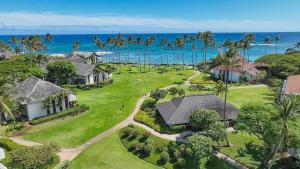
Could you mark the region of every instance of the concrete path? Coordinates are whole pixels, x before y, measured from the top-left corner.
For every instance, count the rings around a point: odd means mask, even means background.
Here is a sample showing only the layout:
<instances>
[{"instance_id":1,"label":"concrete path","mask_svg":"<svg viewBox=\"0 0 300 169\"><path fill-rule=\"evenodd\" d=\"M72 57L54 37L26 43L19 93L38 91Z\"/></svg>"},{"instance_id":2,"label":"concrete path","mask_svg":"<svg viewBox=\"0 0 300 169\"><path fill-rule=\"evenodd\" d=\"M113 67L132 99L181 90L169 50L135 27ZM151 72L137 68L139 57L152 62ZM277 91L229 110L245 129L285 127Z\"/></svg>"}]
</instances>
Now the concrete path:
<instances>
[{"instance_id":1,"label":"concrete path","mask_svg":"<svg viewBox=\"0 0 300 169\"><path fill-rule=\"evenodd\" d=\"M72 160L76 157L83 151L90 147L92 145L104 138L121 129L129 125L129 124L133 124L143 128L148 131L152 134L158 137L165 139L174 141L185 142L184 137L185 135L189 134L189 132L185 132L181 134L176 134L172 135L166 134L162 134L143 124L134 121L134 116L138 113L141 106L145 100L150 94L148 93L140 98L137 102L134 109L128 118L111 128L103 132L91 139L85 143L75 148L62 148L60 152L58 154L62 162L66 160ZM240 169L246 169L248 168L244 166L236 161L225 155L219 152L214 152L213 154L220 159L227 161L230 164ZM41 145L40 143L32 142L33 141L24 140L18 137L12 137L11 139L15 142L21 145L28 146L32 146ZM201 73L197 71L197 73L187 79L184 83L186 85L190 84L190 80L194 78L200 74ZM176 85L172 85L162 88L163 89L170 89L168 88L179 86L175 84ZM1 167L0 165L0 169L2 169Z\"/></svg>"},{"instance_id":2,"label":"concrete path","mask_svg":"<svg viewBox=\"0 0 300 169\"><path fill-rule=\"evenodd\" d=\"M230 89L238 89L251 88L255 88L268 87L266 85L262 84L256 84L258 85L253 85L239 86L234 86L228 88Z\"/></svg>"}]
</instances>

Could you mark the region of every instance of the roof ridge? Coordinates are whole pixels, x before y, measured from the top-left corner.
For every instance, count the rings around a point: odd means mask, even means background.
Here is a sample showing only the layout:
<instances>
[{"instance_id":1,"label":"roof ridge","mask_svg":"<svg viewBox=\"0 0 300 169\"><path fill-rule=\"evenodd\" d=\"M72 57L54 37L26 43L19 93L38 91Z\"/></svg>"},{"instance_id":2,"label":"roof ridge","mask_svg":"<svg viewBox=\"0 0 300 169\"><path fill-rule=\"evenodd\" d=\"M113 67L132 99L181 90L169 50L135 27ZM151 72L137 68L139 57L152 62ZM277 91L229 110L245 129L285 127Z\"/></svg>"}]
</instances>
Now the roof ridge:
<instances>
[{"instance_id":1,"label":"roof ridge","mask_svg":"<svg viewBox=\"0 0 300 169\"><path fill-rule=\"evenodd\" d=\"M31 91L27 96L29 99L30 96L36 88L38 84L40 81L40 79L36 77L29 77L34 79L38 81L37 82L34 87L33 87Z\"/></svg>"},{"instance_id":2,"label":"roof ridge","mask_svg":"<svg viewBox=\"0 0 300 169\"><path fill-rule=\"evenodd\" d=\"M175 113L172 114L171 118L169 118L168 122L170 122L174 116L176 113L177 115L177 112L180 106L185 98L185 96L181 97L183 98L180 103L175 112ZM172 102L171 103L174 105ZM175 105L175 107L176 107L176 106Z\"/></svg>"}]
</instances>

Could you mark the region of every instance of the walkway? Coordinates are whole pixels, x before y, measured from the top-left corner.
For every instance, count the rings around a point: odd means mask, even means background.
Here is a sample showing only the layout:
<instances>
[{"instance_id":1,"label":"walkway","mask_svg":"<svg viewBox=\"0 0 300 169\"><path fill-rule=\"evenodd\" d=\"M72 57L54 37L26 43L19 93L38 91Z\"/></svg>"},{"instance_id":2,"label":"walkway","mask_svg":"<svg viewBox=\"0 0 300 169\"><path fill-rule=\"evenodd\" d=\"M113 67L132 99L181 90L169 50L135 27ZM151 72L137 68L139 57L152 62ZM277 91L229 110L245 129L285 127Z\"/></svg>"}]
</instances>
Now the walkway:
<instances>
[{"instance_id":1,"label":"walkway","mask_svg":"<svg viewBox=\"0 0 300 169\"><path fill-rule=\"evenodd\" d=\"M104 138L121 129L129 125L129 124L133 124L143 128L148 131L152 134L158 137L169 140L175 141L184 142L184 136L189 133L187 132L180 134L168 135L170 134L162 134L143 124L134 121L134 116L138 113L141 106L145 100L145 99L149 97L149 93L144 96L141 97L137 102L134 109L128 118L111 128L103 132L91 139L85 143L75 148L62 148L58 155L60 157L61 161L62 162L66 160L72 160L79 155L82 151L87 149L88 148L92 145ZM246 167L236 161L225 155L219 152L214 152L214 155L220 159L227 161L230 164L240 169L247 169ZM24 140L18 137L12 137L11 139L17 143L21 145L28 146L32 146L41 145L40 143ZM194 78L200 74L201 73L197 71L197 73L187 79L184 83L186 86L186 84L190 84L190 80ZM169 89L169 88L178 86L176 83L175 85L171 85L163 88L161 89Z\"/></svg>"}]
</instances>

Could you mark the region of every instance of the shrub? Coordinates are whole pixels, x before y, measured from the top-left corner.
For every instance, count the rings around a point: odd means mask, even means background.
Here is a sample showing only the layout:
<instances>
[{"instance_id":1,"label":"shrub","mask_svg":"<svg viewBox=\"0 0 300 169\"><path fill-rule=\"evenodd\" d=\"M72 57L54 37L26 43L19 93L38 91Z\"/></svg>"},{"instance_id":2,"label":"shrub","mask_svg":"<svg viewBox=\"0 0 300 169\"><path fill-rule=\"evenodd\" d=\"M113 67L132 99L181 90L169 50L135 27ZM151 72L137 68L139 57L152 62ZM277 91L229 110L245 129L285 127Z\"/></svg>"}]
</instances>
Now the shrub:
<instances>
[{"instance_id":1,"label":"shrub","mask_svg":"<svg viewBox=\"0 0 300 169\"><path fill-rule=\"evenodd\" d=\"M58 144L54 142L51 142L47 145L50 147L51 147L54 152L58 152L61 148Z\"/></svg>"},{"instance_id":2,"label":"shrub","mask_svg":"<svg viewBox=\"0 0 300 169\"><path fill-rule=\"evenodd\" d=\"M146 139L150 137L151 135L152 134L148 131L145 131L143 135L143 138Z\"/></svg>"},{"instance_id":3,"label":"shrub","mask_svg":"<svg viewBox=\"0 0 300 169\"><path fill-rule=\"evenodd\" d=\"M70 165L70 161L68 160L63 161L59 166L58 166L53 169L68 169Z\"/></svg>"},{"instance_id":4,"label":"shrub","mask_svg":"<svg viewBox=\"0 0 300 169\"><path fill-rule=\"evenodd\" d=\"M137 129L132 129L130 135L134 137L137 137L139 134L139 130Z\"/></svg>"},{"instance_id":5,"label":"shrub","mask_svg":"<svg viewBox=\"0 0 300 169\"><path fill-rule=\"evenodd\" d=\"M159 146L158 144L156 149L158 153L163 152L168 152L168 147L163 144L159 144Z\"/></svg>"},{"instance_id":6,"label":"shrub","mask_svg":"<svg viewBox=\"0 0 300 169\"><path fill-rule=\"evenodd\" d=\"M1 138L0 141L0 147L1 147L8 151L11 151L20 147L20 146L11 140L7 138Z\"/></svg>"},{"instance_id":7,"label":"shrub","mask_svg":"<svg viewBox=\"0 0 300 169\"><path fill-rule=\"evenodd\" d=\"M138 141L134 141L133 143L132 141L131 148L131 149L136 150L138 150L140 146L140 143Z\"/></svg>"},{"instance_id":8,"label":"shrub","mask_svg":"<svg viewBox=\"0 0 300 169\"><path fill-rule=\"evenodd\" d=\"M139 108L143 111L146 111L146 109L148 113L149 110L153 110L155 107L156 101L152 99L146 99L141 106L141 108Z\"/></svg>"},{"instance_id":9,"label":"shrub","mask_svg":"<svg viewBox=\"0 0 300 169\"><path fill-rule=\"evenodd\" d=\"M147 145L143 147L143 153L148 156L151 155L151 154L153 150L153 145L151 144L147 144Z\"/></svg>"},{"instance_id":10,"label":"shrub","mask_svg":"<svg viewBox=\"0 0 300 169\"><path fill-rule=\"evenodd\" d=\"M180 158L181 157L181 153L177 150L175 152L174 150L173 156L176 160Z\"/></svg>"},{"instance_id":11,"label":"shrub","mask_svg":"<svg viewBox=\"0 0 300 169\"><path fill-rule=\"evenodd\" d=\"M166 152L162 152L160 156L160 158L161 162L165 164L166 163L169 161L169 154Z\"/></svg>"},{"instance_id":12,"label":"shrub","mask_svg":"<svg viewBox=\"0 0 300 169\"><path fill-rule=\"evenodd\" d=\"M186 125L174 125L176 126L172 126L171 129L175 132L181 132L185 130L186 129Z\"/></svg>"},{"instance_id":13,"label":"shrub","mask_svg":"<svg viewBox=\"0 0 300 169\"><path fill-rule=\"evenodd\" d=\"M184 158L178 158L177 163L176 164L181 168L183 168L185 166L185 162L186 163Z\"/></svg>"},{"instance_id":14,"label":"shrub","mask_svg":"<svg viewBox=\"0 0 300 169\"><path fill-rule=\"evenodd\" d=\"M52 165L56 162L56 157L55 152L54 152L52 147L45 145L41 146L29 147L24 147L13 150L10 154L11 161L9 165L13 168L30 169L39 169L46 168Z\"/></svg>"},{"instance_id":15,"label":"shrub","mask_svg":"<svg viewBox=\"0 0 300 169\"><path fill-rule=\"evenodd\" d=\"M150 139L147 139L146 142L146 144L154 144L154 140Z\"/></svg>"},{"instance_id":16,"label":"shrub","mask_svg":"<svg viewBox=\"0 0 300 169\"><path fill-rule=\"evenodd\" d=\"M132 130L132 128L131 127L127 127L123 130L124 136L129 136Z\"/></svg>"},{"instance_id":17,"label":"shrub","mask_svg":"<svg viewBox=\"0 0 300 169\"><path fill-rule=\"evenodd\" d=\"M21 131L25 128L24 123L16 123L12 124L8 125L8 126L5 130L5 135L8 136L15 132Z\"/></svg>"},{"instance_id":18,"label":"shrub","mask_svg":"<svg viewBox=\"0 0 300 169\"><path fill-rule=\"evenodd\" d=\"M134 117L135 121L136 121L146 125L152 128L156 131L160 131L160 127L157 123L156 125L154 119L150 118L152 117L149 117L148 113L141 111Z\"/></svg>"},{"instance_id":19,"label":"shrub","mask_svg":"<svg viewBox=\"0 0 300 169\"><path fill-rule=\"evenodd\" d=\"M70 108L58 113L43 117L41 117L34 119L29 122L30 124L34 125L42 123L59 118L66 116L72 116L80 114L88 110L89 110L89 106L88 106L84 104L82 105L80 105L73 108Z\"/></svg>"},{"instance_id":20,"label":"shrub","mask_svg":"<svg viewBox=\"0 0 300 169\"><path fill-rule=\"evenodd\" d=\"M185 153L186 155L186 148L185 144L181 144L183 145L180 145L179 149L180 153L184 155Z\"/></svg>"},{"instance_id":21,"label":"shrub","mask_svg":"<svg viewBox=\"0 0 300 169\"><path fill-rule=\"evenodd\" d=\"M128 127L133 128L135 126L133 124L129 124Z\"/></svg>"}]
</instances>

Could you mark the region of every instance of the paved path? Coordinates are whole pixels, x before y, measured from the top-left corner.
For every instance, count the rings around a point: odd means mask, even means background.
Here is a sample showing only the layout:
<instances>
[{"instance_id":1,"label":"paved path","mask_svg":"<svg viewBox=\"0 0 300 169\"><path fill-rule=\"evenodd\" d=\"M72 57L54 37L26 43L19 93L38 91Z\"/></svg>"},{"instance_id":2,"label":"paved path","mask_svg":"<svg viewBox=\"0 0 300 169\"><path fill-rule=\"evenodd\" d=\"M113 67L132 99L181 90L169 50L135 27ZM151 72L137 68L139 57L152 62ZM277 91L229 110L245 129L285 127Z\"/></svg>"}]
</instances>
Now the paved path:
<instances>
[{"instance_id":1,"label":"paved path","mask_svg":"<svg viewBox=\"0 0 300 169\"><path fill-rule=\"evenodd\" d=\"M239 86L234 86L228 88L230 89L237 89L250 88L255 88L268 87L266 85L262 84L256 84L258 85L253 85Z\"/></svg>"},{"instance_id":2,"label":"paved path","mask_svg":"<svg viewBox=\"0 0 300 169\"><path fill-rule=\"evenodd\" d=\"M134 121L134 116L138 113L140 108L142 104L149 95L149 93L140 98L137 102L134 109L128 118L111 128L103 132L91 139L85 143L75 148L62 148L60 152L58 154L62 162L66 160L71 160L78 156L81 152L102 139L110 135L118 130L123 128L129 125L130 124L134 124L138 126L143 128L148 131L152 134L158 137L169 140L176 141L185 142L184 137L188 132L187 132L180 134L168 135L170 134L162 134L143 124ZM219 152L214 152L213 154L220 159L227 161L230 164L240 169L247 169L246 167L236 161L225 155ZM40 143L24 140L18 137L12 137L11 139L17 143L26 146L32 146L41 145ZM194 78L200 74L201 73L197 71L197 73L187 79L184 83L186 85L190 84L189 81ZM176 85L172 85L162 88L163 89L167 89L169 88L179 86L175 84Z\"/></svg>"}]
</instances>

